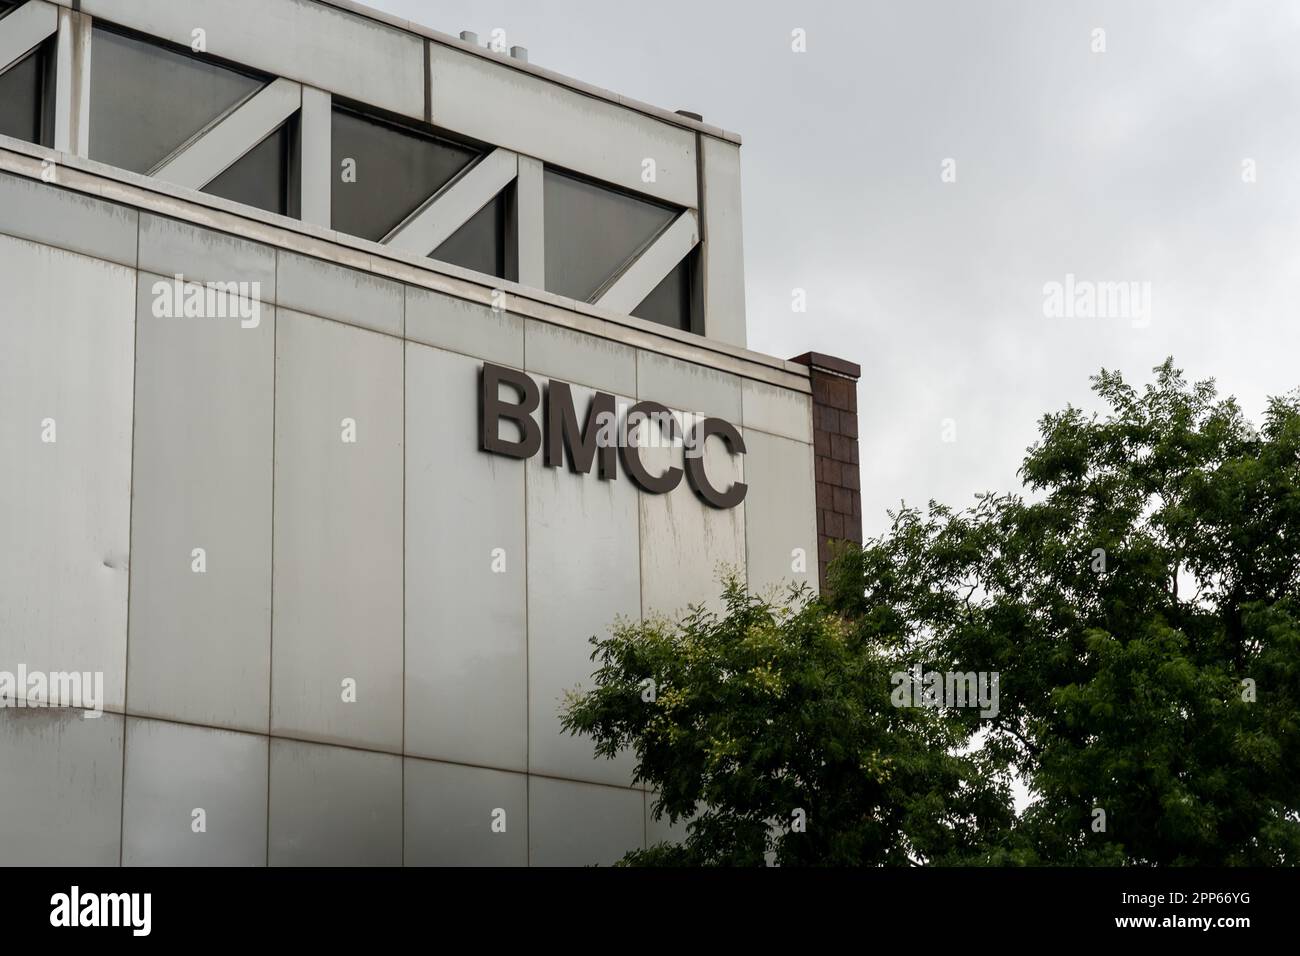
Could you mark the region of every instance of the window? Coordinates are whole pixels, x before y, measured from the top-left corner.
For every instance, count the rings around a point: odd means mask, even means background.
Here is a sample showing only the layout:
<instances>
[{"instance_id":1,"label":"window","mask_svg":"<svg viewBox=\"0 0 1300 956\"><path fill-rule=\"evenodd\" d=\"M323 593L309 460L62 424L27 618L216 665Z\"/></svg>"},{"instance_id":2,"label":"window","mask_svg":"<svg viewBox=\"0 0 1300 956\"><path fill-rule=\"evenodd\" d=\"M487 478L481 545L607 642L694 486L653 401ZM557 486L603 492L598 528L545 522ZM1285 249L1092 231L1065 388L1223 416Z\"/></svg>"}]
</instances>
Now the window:
<instances>
[{"instance_id":1,"label":"window","mask_svg":"<svg viewBox=\"0 0 1300 956\"><path fill-rule=\"evenodd\" d=\"M53 40L44 43L0 74L0 134L47 146L53 145L52 127L53 83L51 73L53 66ZM0 15L4 12L4 7L0 5Z\"/></svg>"},{"instance_id":2,"label":"window","mask_svg":"<svg viewBox=\"0 0 1300 956\"><path fill-rule=\"evenodd\" d=\"M432 253L431 258L512 281L516 279L516 270L509 267L507 253L509 208L513 198L513 185L499 194Z\"/></svg>"},{"instance_id":3,"label":"window","mask_svg":"<svg viewBox=\"0 0 1300 956\"><path fill-rule=\"evenodd\" d=\"M332 226L336 230L367 239L380 241L435 193L478 157L478 150L402 126L366 117L348 110L335 109L332 122Z\"/></svg>"},{"instance_id":4,"label":"window","mask_svg":"<svg viewBox=\"0 0 1300 956\"><path fill-rule=\"evenodd\" d=\"M696 251L691 251L659 284L631 314L660 324L687 331L701 331L693 327L694 281L697 257Z\"/></svg>"},{"instance_id":5,"label":"window","mask_svg":"<svg viewBox=\"0 0 1300 956\"><path fill-rule=\"evenodd\" d=\"M593 301L654 238L676 218L678 210L547 168L544 175L545 279L547 290L582 301Z\"/></svg>"},{"instance_id":6,"label":"window","mask_svg":"<svg viewBox=\"0 0 1300 956\"><path fill-rule=\"evenodd\" d=\"M293 157L294 127L291 121L275 131L204 187L204 191L221 197L283 215L298 216L298 205L289 185L297 180L292 167Z\"/></svg>"},{"instance_id":7,"label":"window","mask_svg":"<svg viewBox=\"0 0 1300 956\"><path fill-rule=\"evenodd\" d=\"M94 159L139 173L150 173L182 146L263 87L265 80L194 56L96 26L93 39L89 156Z\"/></svg>"},{"instance_id":8,"label":"window","mask_svg":"<svg viewBox=\"0 0 1300 956\"><path fill-rule=\"evenodd\" d=\"M265 86L267 79L174 49L108 29L96 27L92 59L90 158L144 174L156 171L197 136L205 132ZM296 216L298 207L289 184L297 180L291 167L296 126L292 121L276 130L203 188L206 192L277 213Z\"/></svg>"}]
</instances>

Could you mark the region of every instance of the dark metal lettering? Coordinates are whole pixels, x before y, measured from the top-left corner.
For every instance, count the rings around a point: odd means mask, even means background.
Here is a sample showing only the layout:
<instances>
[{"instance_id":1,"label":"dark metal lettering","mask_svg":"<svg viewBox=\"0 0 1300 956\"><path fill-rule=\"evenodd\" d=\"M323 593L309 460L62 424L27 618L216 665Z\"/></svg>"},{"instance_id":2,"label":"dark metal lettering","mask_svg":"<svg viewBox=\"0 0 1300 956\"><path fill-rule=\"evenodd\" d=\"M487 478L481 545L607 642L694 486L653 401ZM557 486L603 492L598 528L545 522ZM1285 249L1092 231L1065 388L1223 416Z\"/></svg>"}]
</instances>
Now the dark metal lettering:
<instances>
[{"instance_id":1,"label":"dark metal lettering","mask_svg":"<svg viewBox=\"0 0 1300 956\"><path fill-rule=\"evenodd\" d=\"M479 428L480 446L482 450L515 458L527 459L537 452L541 443L541 430L531 413L540 405L540 390L532 378L522 372L494 365L483 364L480 375L479 410ZM518 442L500 438L499 423L502 419L513 422L518 426L522 437ZM521 396L519 404L501 401L499 394L501 383L510 386Z\"/></svg>"},{"instance_id":2,"label":"dark metal lettering","mask_svg":"<svg viewBox=\"0 0 1300 956\"><path fill-rule=\"evenodd\" d=\"M566 383L551 381L546 389L544 463L549 467L561 466L567 449L570 470L574 473L589 473L594 458L599 457L598 475L603 481L617 478L617 417L614 395L596 391L590 403L585 423L580 432L570 386ZM603 444L599 441L602 420L608 424L609 437Z\"/></svg>"},{"instance_id":3,"label":"dark metal lettering","mask_svg":"<svg viewBox=\"0 0 1300 956\"><path fill-rule=\"evenodd\" d=\"M659 494L671 491L682 481L683 469L672 465L660 475L651 475L640 458L640 448L647 444L646 429L658 425L662 434L662 422L669 422L667 439L671 443L678 433L676 418L664 405L650 401L642 401L628 410L625 427L627 435L622 451L624 468L640 488L650 493ZM632 435L636 427L636 419L640 419L641 446L632 445Z\"/></svg>"},{"instance_id":4,"label":"dark metal lettering","mask_svg":"<svg viewBox=\"0 0 1300 956\"><path fill-rule=\"evenodd\" d=\"M743 501L747 491L747 485L743 482L735 482L726 491L720 491L709 482L705 466L705 442L713 434L719 437L732 455L745 454L746 448L743 437L732 424L717 418L705 418L694 427L686 452L686 472L689 483L696 492L707 504L719 509L730 509Z\"/></svg>"}]
</instances>

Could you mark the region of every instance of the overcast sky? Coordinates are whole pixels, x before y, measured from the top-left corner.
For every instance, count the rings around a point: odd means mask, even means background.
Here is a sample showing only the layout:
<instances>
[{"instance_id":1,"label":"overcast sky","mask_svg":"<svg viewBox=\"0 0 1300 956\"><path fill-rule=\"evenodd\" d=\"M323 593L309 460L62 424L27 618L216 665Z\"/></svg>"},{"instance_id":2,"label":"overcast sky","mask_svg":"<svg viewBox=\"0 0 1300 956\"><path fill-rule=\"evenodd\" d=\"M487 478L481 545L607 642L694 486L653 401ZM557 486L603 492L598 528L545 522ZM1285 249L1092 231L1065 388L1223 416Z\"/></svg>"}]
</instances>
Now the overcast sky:
<instances>
[{"instance_id":1,"label":"overcast sky","mask_svg":"<svg viewBox=\"0 0 1300 956\"><path fill-rule=\"evenodd\" d=\"M668 109L688 109L741 136L749 347L786 358L813 348L859 362L865 531L879 533L896 502L968 504L978 490L1009 490L1040 415L1070 403L1092 407L1087 378L1104 365L1146 382L1150 368L1171 353L1192 378L1214 377L1256 417L1266 397L1300 386L1300 338L1295 287L1300 275L1300 2L955 0L776 2L759 0L368 0L374 6L445 32L503 30L540 65ZM1044 285L1082 281L1150 283L1150 314L1093 318L1044 316ZM807 313L790 309L794 288L806 289ZM806 53L790 49L794 29L806 30ZM955 160L955 182L942 181L946 159ZM1251 160L1255 182L1242 181Z\"/></svg>"}]
</instances>

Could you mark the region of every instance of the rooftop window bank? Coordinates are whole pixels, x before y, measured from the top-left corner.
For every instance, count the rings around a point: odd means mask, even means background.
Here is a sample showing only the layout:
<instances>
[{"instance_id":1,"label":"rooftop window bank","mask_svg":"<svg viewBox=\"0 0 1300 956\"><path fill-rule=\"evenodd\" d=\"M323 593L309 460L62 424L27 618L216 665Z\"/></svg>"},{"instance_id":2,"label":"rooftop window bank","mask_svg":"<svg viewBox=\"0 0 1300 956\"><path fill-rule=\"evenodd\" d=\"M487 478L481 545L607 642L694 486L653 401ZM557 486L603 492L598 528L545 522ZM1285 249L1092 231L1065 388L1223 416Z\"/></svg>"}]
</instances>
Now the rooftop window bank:
<instances>
[{"instance_id":1,"label":"rooftop window bank","mask_svg":"<svg viewBox=\"0 0 1300 956\"><path fill-rule=\"evenodd\" d=\"M817 582L832 538L860 538L853 364L812 353L789 362L746 350L738 137L693 117L639 104L488 49L338 0L0 0L0 455L0 862L12 865L595 864L676 835L633 779L631 755L605 761L558 726L564 692L590 683L589 640L621 616L675 614L691 603L717 604L719 571L734 568L756 589Z\"/></svg>"}]
</instances>

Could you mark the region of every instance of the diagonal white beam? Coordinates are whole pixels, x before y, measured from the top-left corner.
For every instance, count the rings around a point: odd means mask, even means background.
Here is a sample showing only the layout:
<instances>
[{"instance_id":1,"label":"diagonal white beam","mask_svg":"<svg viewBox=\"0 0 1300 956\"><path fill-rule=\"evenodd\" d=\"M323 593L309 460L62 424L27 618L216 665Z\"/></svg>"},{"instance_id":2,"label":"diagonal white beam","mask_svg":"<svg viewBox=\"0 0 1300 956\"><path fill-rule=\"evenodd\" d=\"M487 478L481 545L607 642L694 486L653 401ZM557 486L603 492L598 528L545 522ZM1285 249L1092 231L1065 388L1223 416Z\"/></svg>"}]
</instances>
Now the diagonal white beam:
<instances>
[{"instance_id":1,"label":"diagonal white beam","mask_svg":"<svg viewBox=\"0 0 1300 956\"><path fill-rule=\"evenodd\" d=\"M58 7L43 0L30 0L0 20L0 72L3 72L23 58L44 40L58 30Z\"/></svg>"},{"instance_id":2,"label":"diagonal white beam","mask_svg":"<svg viewBox=\"0 0 1300 956\"><path fill-rule=\"evenodd\" d=\"M382 241L398 250L420 256L427 256L485 206L516 177L518 170L518 154L499 147L481 159L459 178L442 189L398 226Z\"/></svg>"},{"instance_id":3,"label":"diagonal white beam","mask_svg":"<svg viewBox=\"0 0 1300 956\"><path fill-rule=\"evenodd\" d=\"M197 137L154 171L152 175L164 180L200 190L236 162L298 110L301 105L301 86L295 82L282 78L277 79L254 95L206 132Z\"/></svg>"},{"instance_id":4,"label":"diagonal white beam","mask_svg":"<svg viewBox=\"0 0 1300 956\"><path fill-rule=\"evenodd\" d=\"M698 218L696 211L687 209L610 285L595 304L616 312L629 313L638 306L699 242Z\"/></svg>"}]
</instances>

